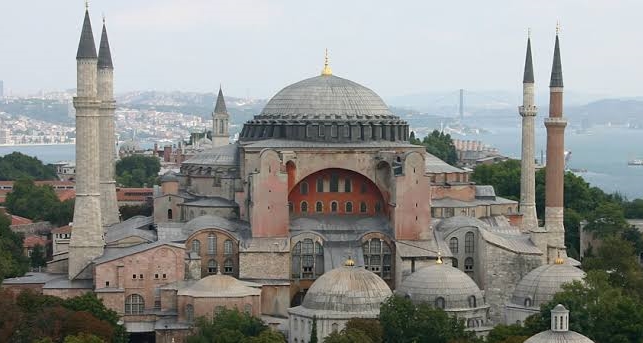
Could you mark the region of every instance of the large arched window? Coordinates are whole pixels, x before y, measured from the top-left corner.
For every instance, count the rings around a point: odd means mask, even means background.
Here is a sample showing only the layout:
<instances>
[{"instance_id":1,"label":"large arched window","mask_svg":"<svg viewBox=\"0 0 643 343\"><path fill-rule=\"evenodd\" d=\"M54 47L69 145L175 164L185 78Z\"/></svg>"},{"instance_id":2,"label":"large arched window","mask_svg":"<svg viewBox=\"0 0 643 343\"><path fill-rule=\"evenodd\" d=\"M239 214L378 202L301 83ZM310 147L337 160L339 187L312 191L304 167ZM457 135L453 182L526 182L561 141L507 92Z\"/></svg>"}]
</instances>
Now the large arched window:
<instances>
[{"instance_id":1,"label":"large arched window","mask_svg":"<svg viewBox=\"0 0 643 343\"><path fill-rule=\"evenodd\" d=\"M323 203L321 201L317 201L315 206L315 210L318 214L319 213L323 212Z\"/></svg>"},{"instance_id":2,"label":"large arched window","mask_svg":"<svg viewBox=\"0 0 643 343\"><path fill-rule=\"evenodd\" d=\"M473 232L467 232L465 235L465 253L469 254L474 253L474 236Z\"/></svg>"},{"instance_id":3,"label":"large arched window","mask_svg":"<svg viewBox=\"0 0 643 343\"><path fill-rule=\"evenodd\" d=\"M319 242L315 242L311 239L305 239L295 245L292 252L292 277L295 279L315 279L324 272L324 262L323 247Z\"/></svg>"},{"instance_id":4,"label":"large arched window","mask_svg":"<svg viewBox=\"0 0 643 343\"><path fill-rule=\"evenodd\" d=\"M468 256L465 260L464 265L464 269L465 273L469 274L469 275L473 274L474 266L474 262L473 258L469 257Z\"/></svg>"},{"instance_id":5,"label":"large arched window","mask_svg":"<svg viewBox=\"0 0 643 343\"><path fill-rule=\"evenodd\" d=\"M348 213L352 213L353 211L353 203L349 201L347 203L346 201L345 208L345 212Z\"/></svg>"},{"instance_id":6,"label":"large arched window","mask_svg":"<svg viewBox=\"0 0 643 343\"><path fill-rule=\"evenodd\" d=\"M316 190L318 193L322 193L323 191L324 185L323 178L319 177L321 178L317 178L316 185Z\"/></svg>"},{"instance_id":7,"label":"large arched window","mask_svg":"<svg viewBox=\"0 0 643 343\"><path fill-rule=\"evenodd\" d=\"M144 301L143 297L137 294L131 294L126 298L125 303L125 315L139 315L144 313Z\"/></svg>"},{"instance_id":8,"label":"large arched window","mask_svg":"<svg viewBox=\"0 0 643 343\"><path fill-rule=\"evenodd\" d=\"M308 189L309 187L307 182L302 182L300 185L300 194L303 195L307 195L308 193Z\"/></svg>"},{"instance_id":9,"label":"large arched window","mask_svg":"<svg viewBox=\"0 0 643 343\"><path fill-rule=\"evenodd\" d=\"M459 249L458 240L456 237L452 237L449 242L449 247L451 251L453 254L457 254Z\"/></svg>"},{"instance_id":10,"label":"large arched window","mask_svg":"<svg viewBox=\"0 0 643 343\"><path fill-rule=\"evenodd\" d=\"M391 273L392 259L390 246L384 241L378 238L367 240L362 246L363 250L365 268L379 275L384 279L391 279Z\"/></svg>"},{"instance_id":11,"label":"large arched window","mask_svg":"<svg viewBox=\"0 0 643 343\"><path fill-rule=\"evenodd\" d=\"M218 266L217 262L213 259L212 259L208 261L208 274L216 274L218 270Z\"/></svg>"},{"instance_id":12,"label":"large arched window","mask_svg":"<svg viewBox=\"0 0 643 343\"><path fill-rule=\"evenodd\" d=\"M223 274L225 274L230 275L234 273L234 265L232 260L230 259L226 259L224 263L224 267Z\"/></svg>"},{"instance_id":13,"label":"large arched window","mask_svg":"<svg viewBox=\"0 0 643 343\"><path fill-rule=\"evenodd\" d=\"M308 211L308 203L306 201L302 201L300 205L300 212L305 213L309 212Z\"/></svg>"},{"instance_id":14,"label":"large arched window","mask_svg":"<svg viewBox=\"0 0 643 343\"><path fill-rule=\"evenodd\" d=\"M344 192L348 193L352 192L352 188L351 179L347 177L344 181Z\"/></svg>"},{"instance_id":15,"label":"large arched window","mask_svg":"<svg viewBox=\"0 0 643 343\"><path fill-rule=\"evenodd\" d=\"M209 234L208 235L208 255L216 255L216 247L217 239L215 234L211 233Z\"/></svg>"},{"instance_id":16,"label":"large arched window","mask_svg":"<svg viewBox=\"0 0 643 343\"><path fill-rule=\"evenodd\" d=\"M526 298L524 301L524 306L526 307L530 307L532 306L532 302L530 298Z\"/></svg>"},{"instance_id":17,"label":"large arched window","mask_svg":"<svg viewBox=\"0 0 643 343\"><path fill-rule=\"evenodd\" d=\"M188 322L192 322L194 319L194 308L192 304L187 304L186 307L186 319Z\"/></svg>"},{"instance_id":18,"label":"large arched window","mask_svg":"<svg viewBox=\"0 0 643 343\"><path fill-rule=\"evenodd\" d=\"M444 309L445 307L445 299L442 297L437 297L435 300L435 307L440 309Z\"/></svg>"},{"instance_id":19,"label":"large arched window","mask_svg":"<svg viewBox=\"0 0 643 343\"><path fill-rule=\"evenodd\" d=\"M224 242L224 255L232 255L233 253L233 244L232 240L228 239Z\"/></svg>"},{"instance_id":20,"label":"large arched window","mask_svg":"<svg viewBox=\"0 0 643 343\"><path fill-rule=\"evenodd\" d=\"M468 303L470 308L474 308L477 307L477 300L475 296L473 295L472 295L468 297Z\"/></svg>"},{"instance_id":21,"label":"large arched window","mask_svg":"<svg viewBox=\"0 0 643 343\"><path fill-rule=\"evenodd\" d=\"M336 201L332 201L331 204L331 212L334 213L338 212L338 203Z\"/></svg>"},{"instance_id":22,"label":"large arched window","mask_svg":"<svg viewBox=\"0 0 643 343\"><path fill-rule=\"evenodd\" d=\"M452 265L454 268L458 268L459 263L457 258L452 258Z\"/></svg>"},{"instance_id":23,"label":"large arched window","mask_svg":"<svg viewBox=\"0 0 643 343\"><path fill-rule=\"evenodd\" d=\"M200 254L200 241L197 239L196 239L192 241L192 252L197 253L195 254Z\"/></svg>"}]
</instances>

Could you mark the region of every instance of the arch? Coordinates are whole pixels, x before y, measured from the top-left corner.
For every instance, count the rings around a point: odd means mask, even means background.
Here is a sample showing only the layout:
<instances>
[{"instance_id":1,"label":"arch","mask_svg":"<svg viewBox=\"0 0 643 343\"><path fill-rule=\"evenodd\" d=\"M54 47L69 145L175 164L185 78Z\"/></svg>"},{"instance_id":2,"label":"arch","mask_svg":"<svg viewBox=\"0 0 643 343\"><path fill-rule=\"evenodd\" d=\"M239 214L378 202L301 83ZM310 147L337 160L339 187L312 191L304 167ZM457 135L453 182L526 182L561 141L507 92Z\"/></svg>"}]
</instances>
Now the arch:
<instances>
[{"instance_id":1,"label":"arch","mask_svg":"<svg viewBox=\"0 0 643 343\"><path fill-rule=\"evenodd\" d=\"M348 213L352 213L353 211L353 203L351 201L347 201L349 202L346 202L345 207L345 212Z\"/></svg>"},{"instance_id":2,"label":"arch","mask_svg":"<svg viewBox=\"0 0 643 343\"><path fill-rule=\"evenodd\" d=\"M132 294L127 296L125 300L125 315L139 315L144 313L144 309L145 307L144 303L144 299L141 295L137 294Z\"/></svg>"},{"instance_id":3,"label":"arch","mask_svg":"<svg viewBox=\"0 0 643 343\"><path fill-rule=\"evenodd\" d=\"M392 252L390 244L386 241L380 238L372 238L365 241L362 245L362 249L364 260L364 267L369 270L378 275L383 279L392 279Z\"/></svg>"},{"instance_id":4,"label":"arch","mask_svg":"<svg viewBox=\"0 0 643 343\"><path fill-rule=\"evenodd\" d=\"M300 183L300 194L305 195L307 195L309 191L309 187L308 182L304 181Z\"/></svg>"},{"instance_id":5,"label":"arch","mask_svg":"<svg viewBox=\"0 0 643 343\"><path fill-rule=\"evenodd\" d=\"M529 297L524 300L524 306L527 307L532 307L532 302L531 297L530 299Z\"/></svg>"},{"instance_id":6,"label":"arch","mask_svg":"<svg viewBox=\"0 0 643 343\"><path fill-rule=\"evenodd\" d=\"M332 201L331 204L331 213L337 213L338 211L338 205L337 201Z\"/></svg>"},{"instance_id":7,"label":"arch","mask_svg":"<svg viewBox=\"0 0 643 343\"><path fill-rule=\"evenodd\" d=\"M208 236L208 247L207 251L208 255L216 255L217 249L216 250L217 240L216 235L213 233L209 233Z\"/></svg>"},{"instance_id":8,"label":"arch","mask_svg":"<svg viewBox=\"0 0 643 343\"><path fill-rule=\"evenodd\" d=\"M360 213L366 213L368 210L366 202L362 201L360 203Z\"/></svg>"},{"instance_id":9,"label":"arch","mask_svg":"<svg viewBox=\"0 0 643 343\"><path fill-rule=\"evenodd\" d=\"M308 203L306 201L302 201L300 205L300 212L305 213L309 212L308 211Z\"/></svg>"},{"instance_id":10,"label":"arch","mask_svg":"<svg viewBox=\"0 0 643 343\"><path fill-rule=\"evenodd\" d=\"M230 275L234 273L234 264L232 260L232 259L229 258L224 261L224 263L223 274Z\"/></svg>"},{"instance_id":11,"label":"arch","mask_svg":"<svg viewBox=\"0 0 643 343\"><path fill-rule=\"evenodd\" d=\"M435 307L441 309L445 309L446 304L445 302L445 298L441 297L437 297L435 300Z\"/></svg>"},{"instance_id":12,"label":"arch","mask_svg":"<svg viewBox=\"0 0 643 343\"><path fill-rule=\"evenodd\" d=\"M167 212L167 220L172 220L173 218L173 213L172 209L168 209Z\"/></svg>"},{"instance_id":13,"label":"arch","mask_svg":"<svg viewBox=\"0 0 643 343\"><path fill-rule=\"evenodd\" d=\"M311 238L304 238L293 246L291 253L291 257L292 261L291 266L292 270L291 273L293 279L315 279L319 276L324 273L324 262L323 247L319 240L315 241Z\"/></svg>"},{"instance_id":14,"label":"arch","mask_svg":"<svg viewBox=\"0 0 643 343\"><path fill-rule=\"evenodd\" d=\"M315 212L318 213L323 213L323 203L321 201L317 201L315 205Z\"/></svg>"},{"instance_id":15,"label":"arch","mask_svg":"<svg viewBox=\"0 0 643 343\"><path fill-rule=\"evenodd\" d=\"M345 193L349 193L352 192L352 179L349 177L345 177L344 180L344 191Z\"/></svg>"},{"instance_id":16,"label":"arch","mask_svg":"<svg viewBox=\"0 0 643 343\"><path fill-rule=\"evenodd\" d=\"M470 308L474 308L477 307L477 300L475 296L473 295L472 295L468 297L468 304Z\"/></svg>"},{"instance_id":17,"label":"arch","mask_svg":"<svg viewBox=\"0 0 643 343\"><path fill-rule=\"evenodd\" d=\"M201 248L200 249L201 245L200 242L198 239L194 239L192 242L191 247L191 251L197 254L200 254Z\"/></svg>"},{"instance_id":18,"label":"arch","mask_svg":"<svg viewBox=\"0 0 643 343\"><path fill-rule=\"evenodd\" d=\"M459 247L458 240L456 237L452 237L449 241L449 247L452 253L454 254L458 254Z\"/></svg>"},{"instance_id":19,"label":"arch","mask_svg":"<svg viewBox=\"0 0 643 343\"><path fill-rule=\"evenodd\" d=\"M218 266L217 262L213 259L212 259L208 261L208 263L207 270L208 274L217 274L218 270Z\"/></svg>"},{"instance_id":20,"label":"arch","mask_svg":"<svg viewBox=\"0 0 643 343\"><path fill-rule=\"evenodd\" d=\"M474 253L475 249L474 234L471 230L465 234L465 253L470 254Z\"/></svg>"},{"instance_id":21,"label":"arch","mask_svg":"<svg viewBox=\"0 0 643 343\"><path fill-rule=\"evenodd\" d=\"M186 307L186 319L188 322L192 322L194 319L194 306L191 304L187 304Z\"/></svg>"},{"instance_id":22,"label":"arch","mask_svg":"<svg viewBox=\"0 0 643 343\"><path fill-rule=\"evenodd\" d=\"M338 332L338 325L337 323L333 323L331 326L332 333L333 332Z\"/></svg>"},{"instance_id":23,"label":"arch","mask_svg":"<svg viewBox=\"0 0 643 343\"><path fill-rule=\"evenodd\" d=\"M457 268L458 268L459 262L457 258L452 258L452 267Z\"/></svg>"},{"instance_id":24,"label":"arch","mask_svg":"<svg viewBox=\"0 0 643 343\"><path fill-rule=\"evenodd\" d=\"M228 239L224 241L224 255L228 256L233 254L233 244L232 240Z\"/></svg>"},{"instance_id":25,"label":"arch","mask_svg":"<svg viewBox=\"0 0 643 343\"><path fill-rule=\"evenodd\" d=\"M472 274L474 269L474 260L472 257L468 257L465 259L464 266L464 271L468 274Z\"/></svg>"}]
</instances>

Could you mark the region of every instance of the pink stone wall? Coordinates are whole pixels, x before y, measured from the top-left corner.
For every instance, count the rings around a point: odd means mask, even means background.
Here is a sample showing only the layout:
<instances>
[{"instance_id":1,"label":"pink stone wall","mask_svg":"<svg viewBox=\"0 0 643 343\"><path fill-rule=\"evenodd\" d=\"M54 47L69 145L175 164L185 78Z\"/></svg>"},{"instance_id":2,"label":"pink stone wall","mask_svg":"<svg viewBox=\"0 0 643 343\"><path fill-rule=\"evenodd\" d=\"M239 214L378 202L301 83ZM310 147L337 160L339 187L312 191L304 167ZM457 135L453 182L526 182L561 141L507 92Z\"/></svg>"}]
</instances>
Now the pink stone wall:
<instances>
[{"instance_id":1,"label":"pink stone wall","mask_svg":"<svg viewBox=\"0 0 643 343\"><path fill-rule=\"evenodd\" d=\"M395 238L398 239L409 240L432 239L430 227L430 190L428 177L424 173L424 160L421 154L414 152L406 154L404 161L403 175L394 177L396 181L394 199L395 206L393 220L394 218Z\"/></svg>"},{"instance_id":2,"label":"pink stone wall","mask_svg":"<svg viewBox=\"0 0 643 343\"><path fill-rule=\"evenodd\" d=\"M288 190L287 179L287 174L281 170L281 162L279 156L275 150L265 150L260 153L260 169L257 174L252 175L252 183L251 187L252 201L250 219L253 237L286 237L289 233L289 219L287 203Z\"/></svg>"}]
</instances>

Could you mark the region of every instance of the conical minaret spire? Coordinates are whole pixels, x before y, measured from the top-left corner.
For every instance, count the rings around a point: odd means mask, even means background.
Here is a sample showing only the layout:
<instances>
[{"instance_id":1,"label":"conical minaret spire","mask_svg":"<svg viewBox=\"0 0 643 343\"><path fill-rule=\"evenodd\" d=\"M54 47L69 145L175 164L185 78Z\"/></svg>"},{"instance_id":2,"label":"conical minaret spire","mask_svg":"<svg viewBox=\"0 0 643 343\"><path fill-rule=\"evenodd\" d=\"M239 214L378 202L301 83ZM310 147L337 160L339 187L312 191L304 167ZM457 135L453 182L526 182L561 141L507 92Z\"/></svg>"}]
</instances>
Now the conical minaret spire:
<instances>
[{"instance_id":1,"label":"conical minaret spire","mask_svg":"<svg viewBox=\"0 0 643 343\"><path fill-rule=\"evenodd\" d=\"M110 48L105 21L104 17L98 57L98 96L101 103L99 111L99 125L100 129L99 133L100 167L100 190L101 194L100 199L101 203L102 223L105 227L119 222L119 212L116 194L115 173L115 166L116 150L114 112L115 114L115 102L113 94L113 66Z\"/></svg>"},{"instance_id":2,"label":"conical minaret spire","mask_svg":"<svg viewBox=\"0 0 643 343\"><path fill-rule=\"evenodd\" d=\"M77 93L73 100L76 113L76 195L71 239L69 246L68 275L69 279L83 279L92 277L90 265L95 258L102 255L104 246L103 231L101 224L100 191L99 182L99 121L98 112L101 103L97 94L97 80L98 62L88 10L86 10L80 40L76 57L77 63Z\"/></svg>"},{"instance_id":3,"label":"conical minaret spire","mask_svg":"<svg viewBox=\"0 0 643 343\"><path fill-rule=\"evenodd\" d=\"M213 126L212 139L213 147L223 146L229 144L229 115L226 106L224 96L220 85L218 94L215 105L215 108L212 114L213 120Z\"/></svg>"},{"instance_id":4,"label":"conical minaret spire","mask_svg":"<svg viewBox=\"0 0 643 343\"><path fill-rule=\"evenodd\" d=\"M551 73L550 90L549 117L544 120L547 131L547 153L545 209L545 230L548 236L548 247L547 258L550 263L557 258L558 254L562 253L563 257L566 256L564 241L563 208L564 175L565 171L564 150L565 150L564 133L567 122L563 115L563 87L562 66L560 52L559 29L557 26L552 69Z\"/></svg>"},{"instance_id":5,"label":"conical minaret spire","mask_svg":"<svg viewBox=\"0 0 643 343\"><path fill-rule=\"evenodd\" d=\"M528 231L533 230L538 228L538 221L536 216L535 197L535 160L534 156L535 146L535 127L534 123L537 112L534 97L534 78L531 47L531 39L528 37L523 79L523 105L519 107L519 112L522 118L522 139L521 162L521 168L520 211L522 215L522 231Z\"/></svg>"}]
</instances>

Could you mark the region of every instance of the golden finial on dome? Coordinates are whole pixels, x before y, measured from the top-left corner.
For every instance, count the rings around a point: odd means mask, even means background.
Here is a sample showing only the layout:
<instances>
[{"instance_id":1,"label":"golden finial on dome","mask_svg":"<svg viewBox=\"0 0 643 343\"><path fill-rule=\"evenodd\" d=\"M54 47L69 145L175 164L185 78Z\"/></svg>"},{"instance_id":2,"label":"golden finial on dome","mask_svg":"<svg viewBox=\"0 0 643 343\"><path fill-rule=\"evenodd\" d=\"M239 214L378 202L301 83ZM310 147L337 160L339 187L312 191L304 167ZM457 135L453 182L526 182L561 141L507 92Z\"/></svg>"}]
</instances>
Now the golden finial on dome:
<instances>
[{"instance_id":1,"label":"golden finial on dome","mask_svg":"<svg viewBox=\"0 0 643 343\"><path fill-rule=\"evenodd\" d=\"M347 260L345 261L344 266L351 267L355 266L355 261L349 256Z\"/></svg>"},{"instance_id":2,"label":"golden finial on dome","mask_svg":"<svg viewBox=\"0 0 643 343\"><path fill-rule=\"evenodd\" d=\"M325 49L325 58L324 67L321 74L323 76L328 76L332 75L332 70L329 65L328 49Z\"/></svg>"},{"instance_id":3,"label":"golden finial on dome","mask_svg":"<svg viewBox=\"0 0 643 343\"><path fill-rule=\"evenodd\" d=\"M438 256L436 262L436 264L443 264L443 262L441 254L441 250L438 250Z\"/></svg>"},{"instance_id":4,"label":"golden finial on dome","mask_svg":"<svg viewBox=\"0 0 643 343\"><path fill-rule=\"evenodd\" d=\"M559 251L558 254L557 258L556 258L554 263L557 265L561 265L565 262L563 258L561 258L560 253Z\"/></svg>"}]
</instances>

